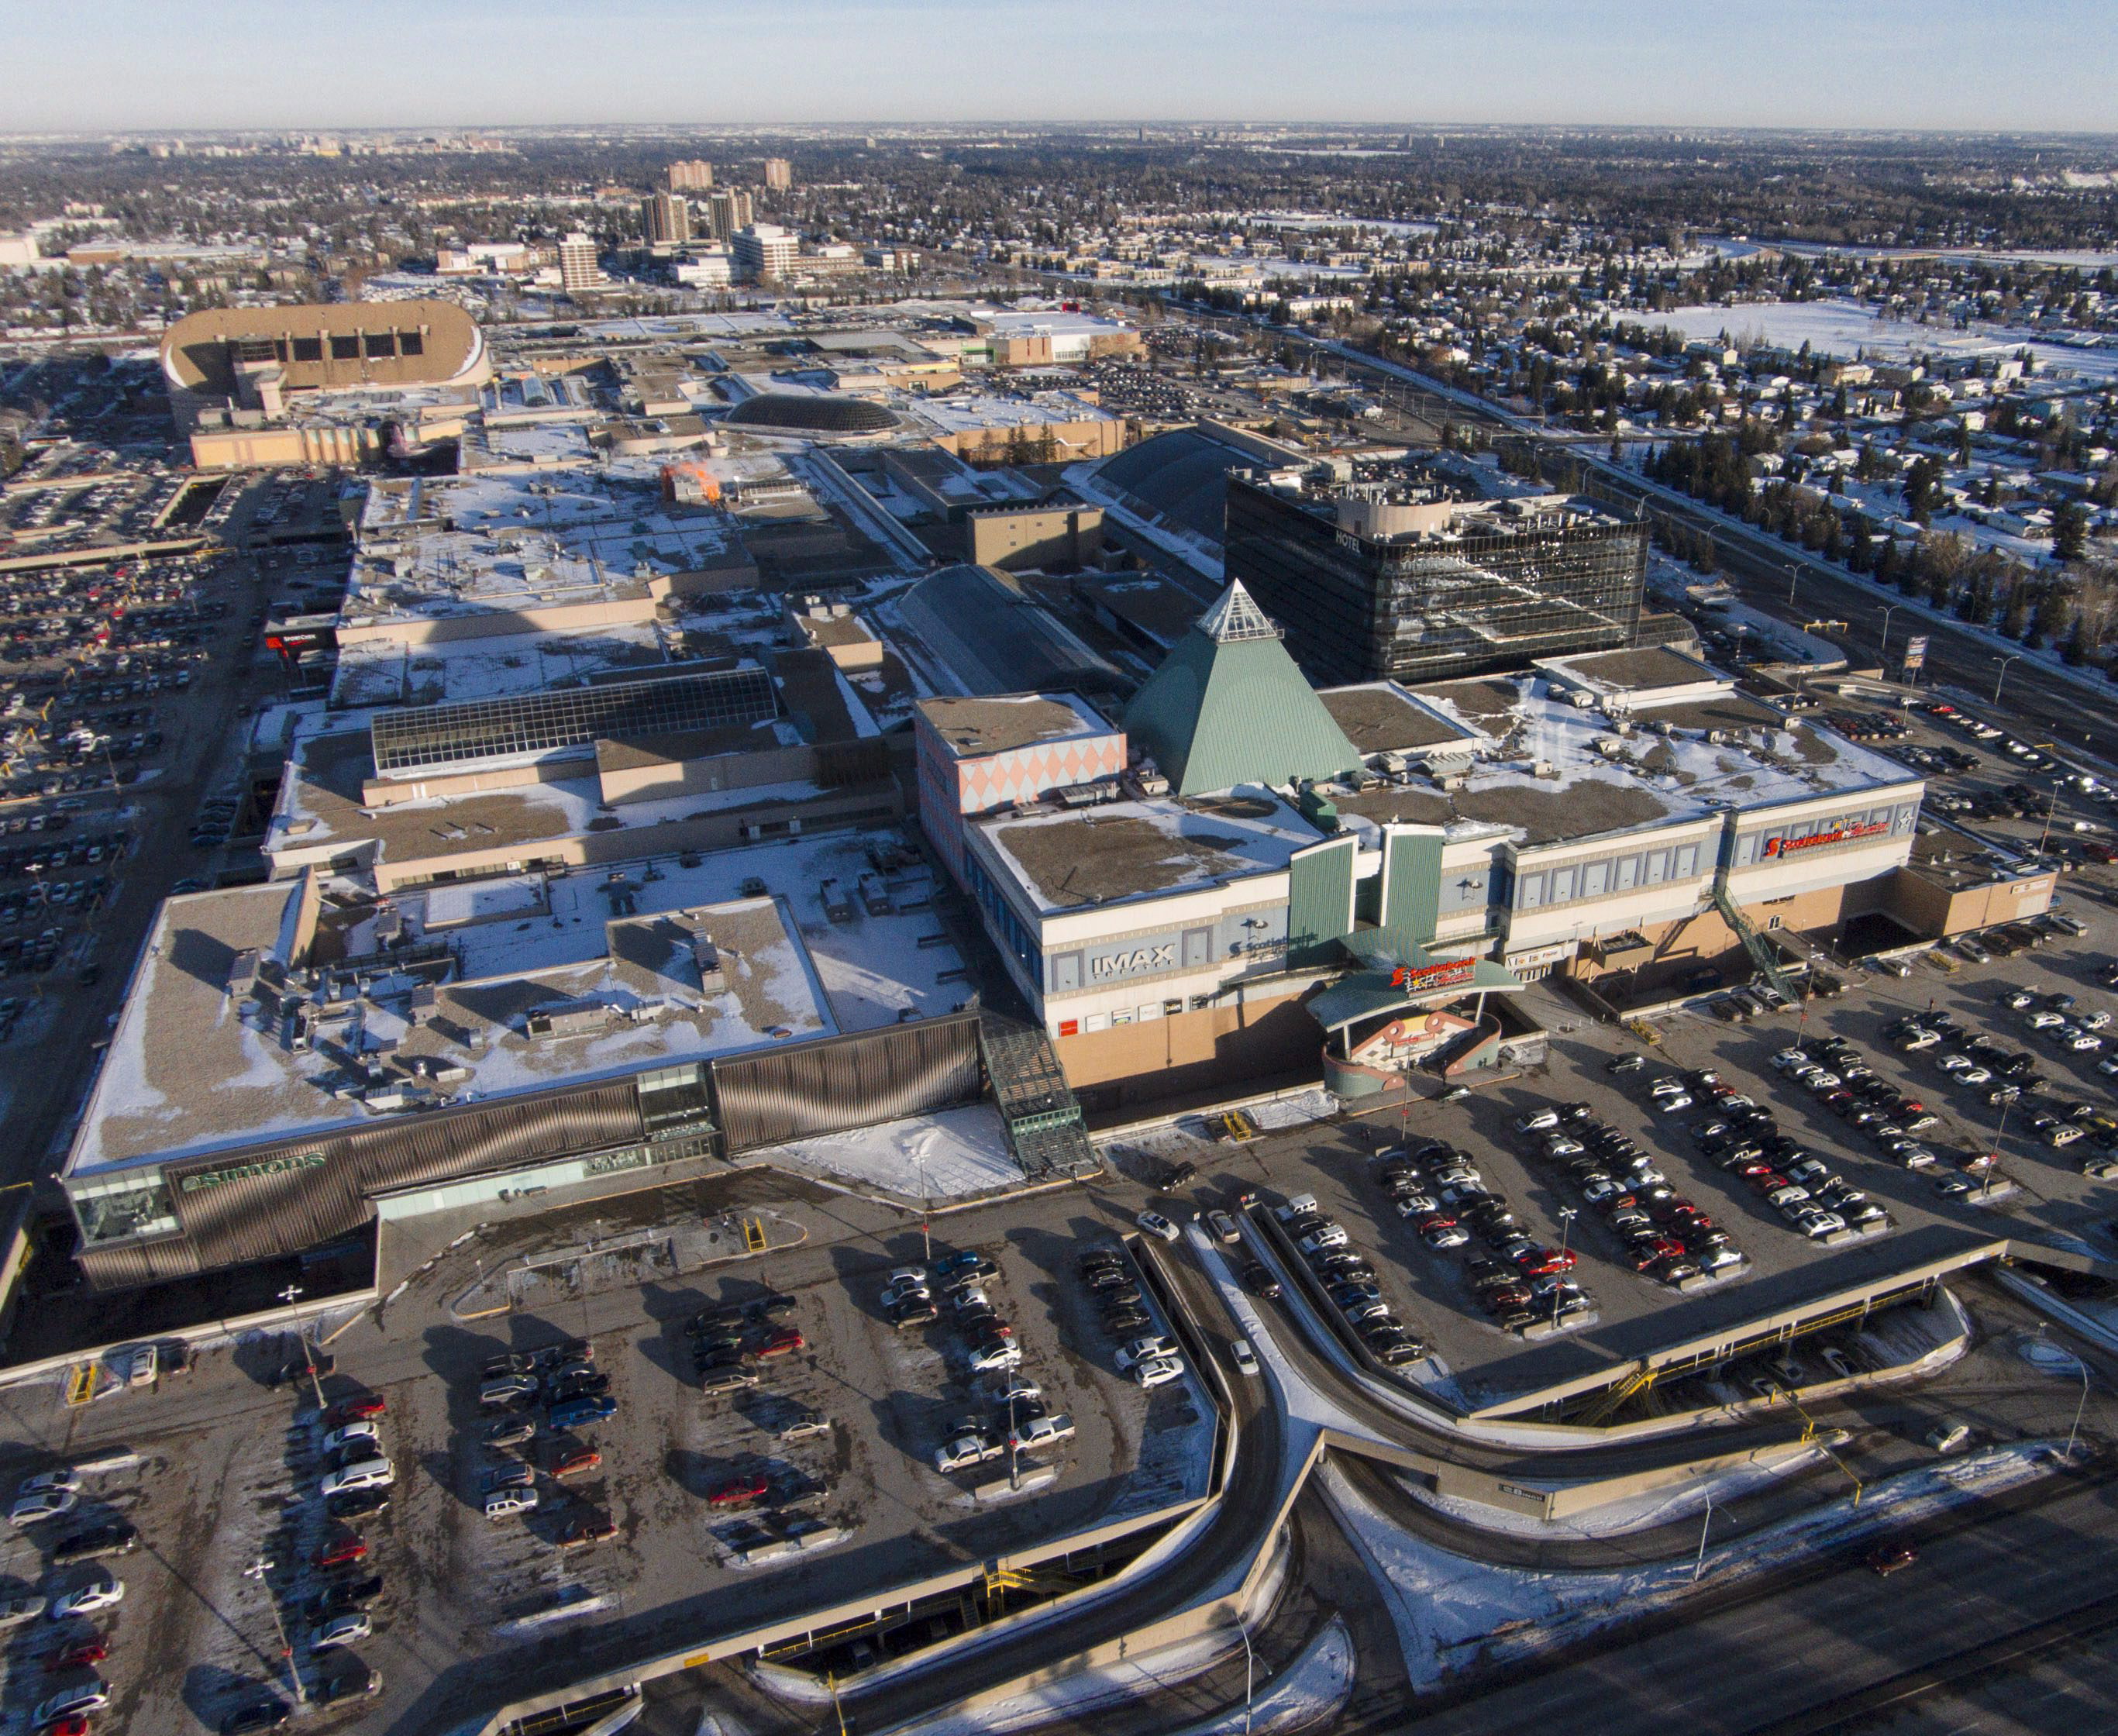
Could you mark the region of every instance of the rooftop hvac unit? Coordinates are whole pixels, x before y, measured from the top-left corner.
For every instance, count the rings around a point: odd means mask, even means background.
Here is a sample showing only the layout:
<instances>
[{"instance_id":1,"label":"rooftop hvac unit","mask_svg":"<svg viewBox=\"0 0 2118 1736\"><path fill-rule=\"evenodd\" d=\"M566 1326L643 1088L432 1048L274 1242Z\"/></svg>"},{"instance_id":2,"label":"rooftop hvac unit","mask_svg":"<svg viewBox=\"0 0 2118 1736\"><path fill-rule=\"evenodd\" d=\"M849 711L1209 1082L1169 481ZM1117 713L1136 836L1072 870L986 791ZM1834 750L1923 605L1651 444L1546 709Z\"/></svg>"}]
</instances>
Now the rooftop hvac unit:
<instances>
[{"instance_id":1,"label":"rooftop hvac unit","mask_svg":"<svg viewBox=\"0 0 2118 1736\"><path fill-rule=\"evenodd\" d=\"M1727 745L1731 738L1728 732L1718 729L1710 729L1706 732L1704 739L1711 745Z\"/></svg>"},{"instance_id":2,"label":"rooftop hvac unit","mask_svg":"<svg viewBox=\"0 0 2118 1736\"><path fill-rule=\"evenodd\" d=\"M719 958L718 947L711 939L702 935L695 937L692 942L693 958L698 970L702 991L708 993L720 993L727 988L725 974Z\"/></svg>"},{"instance_id":3,"label":"rooftop hvac unit","mask_svg":"<svg viewBox=\"0 0 2118 1736\"><path fill-rule=\"evenodd\" d=\"M1556 780L1560 772L1556 763L1547 760L1540 760L1533 762L1532 771L1533 776L1538 779L1549 780Z\"/></svg>"},{"instance_id":4,"label":"rooftop hvac unit","mask_svg":"<svg viewBox=\"0 0 2118 1736\"><path fill-rule=\"evenodd\" d=\"M1614 758L1621 757L1624 743L1615 735L1600 735L1592 738L1590 744L1593 751L1607 757Z\"/></svg>"},{"instance_id":5,"label":"rooftop hvac unit","mask_svg":"<svg viewBox=\"0 0 2118 1736\"><path fill-rule=\"evenodd\" d=\"M248 1001L257 984L260 956L257 949L246 949L237 953L231 965L228 988L229 995L238 1002Z\"/></svg>"}]
</instances>

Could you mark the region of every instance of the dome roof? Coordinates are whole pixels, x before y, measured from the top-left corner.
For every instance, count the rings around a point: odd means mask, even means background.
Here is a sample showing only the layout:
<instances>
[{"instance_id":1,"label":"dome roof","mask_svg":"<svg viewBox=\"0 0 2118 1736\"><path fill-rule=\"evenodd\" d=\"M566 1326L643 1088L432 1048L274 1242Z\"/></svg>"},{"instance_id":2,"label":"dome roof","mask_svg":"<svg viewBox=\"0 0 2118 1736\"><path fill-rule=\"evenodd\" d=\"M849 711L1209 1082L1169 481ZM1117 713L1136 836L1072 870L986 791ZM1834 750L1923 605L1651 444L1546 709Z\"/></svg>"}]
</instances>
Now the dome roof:
<instances>
[{"instance_id":1,"label":"dome roof","mask_svg":"<svg viewBox=\"0 0 2118 1736\"><path fill-rule=\"evenodd\" d=\"M897 426L897 418L883 406L860 399L807 394L766 392L750 398L733 407L724 420L733 425L826 433L859 433L886 432Z\"/></svg>"}]
</instances>

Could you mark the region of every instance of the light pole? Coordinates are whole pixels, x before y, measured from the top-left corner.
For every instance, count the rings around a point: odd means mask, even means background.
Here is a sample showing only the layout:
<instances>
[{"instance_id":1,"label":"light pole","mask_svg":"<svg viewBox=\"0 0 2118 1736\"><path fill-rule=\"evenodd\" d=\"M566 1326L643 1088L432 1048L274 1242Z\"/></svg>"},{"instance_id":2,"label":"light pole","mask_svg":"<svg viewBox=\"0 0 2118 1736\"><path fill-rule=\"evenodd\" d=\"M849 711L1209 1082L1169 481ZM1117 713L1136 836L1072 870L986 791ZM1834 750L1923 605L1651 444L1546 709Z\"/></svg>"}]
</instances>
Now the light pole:
<instances>
[{"instance_id":1,"label":"light pole","mask_svg":"<svg viewBox=\"0 0 2118 1736\"><path fill-rule=\"evenodd\" d=\"M1901 605L1891 604L1882 608L1883 627L1880 643L1879 646L1879 662L1887 664L1887 644L1891 618L1895 608Z\"/></svg>"},{"instance_id":2,"label":"light pole","mask_svg":"<svg viewBox=\"0 0 2118 1736\"><path fill-rule=\"evenodd\" d=\"M2089 1391L2089 1369L2085 1359L2077 1354L2074 1358L2082 1383L2082 1395L2071 1424L2066 1449L2066 1456L2070 1462L2074 1454L2079 1427L2082 1421Z\"/></svg>"},{"instance_id":3,"label":"light pole","mask_svg":"<svg viewBox=\"0 0 2118 1736\"><path fill-rule=\"evenodd\" d=\"M924 1166L923 1151L915 1151L915 1163L918 1171L923 1206L923 1261L932 1264L931 1236L931 1200L927 1189Z\"/></svg>"},{"instance_id":4,"label":"light pole","mask_svg":"<svg viewBox=\"0 0 2118 1736\"><path fill-rule=\"evenodd\" d=\"M1246 1655L1246 1700L1244 1729L1246 1736L1251 1730L1254 1683L1254 1653L1246 1627L1238 1610L1237 1624L1239 1634L1242 1640Z\"/></svg>"},{"instance_id":5,"label":"light pole","mask_svg":"<svg viewBox=\"0 0 2118 1736\"><path fill-rule=\"evenodd\" d=\"M2006 669L2014 661L2019 660L2021 654L2010 654L2001 660L1999 671L1996 677L1994 700L1995 704L1999 703Z\"/></svg>"},{"instance_id":6,"label":"light pole","mask_svg":"<svg viewBox=\"0 0 2118 1736\"><path fill-rule=\"evenodd\" d=\"M1561 1308L1564 1295L1566 1246L1572 1221L1577 1215L1576 1208L1565 1207L1559 1210L1558 1215L1561 1225L1561 1271L1555 1276L1552 1327L1556 1331L1559 1326Z\"/></svg>"},{"instance_id":7,"label":"light pole","mask_svg":"<svg viewBox=\"0 0 2118 1736\"><path fill-rule=\"evenodd\" d=\"M292 1647L266 1576L275 1565L271 1558L261 1553L249 1567L243 1570L244 1576L257 1581L266 1595L267 1609L280 1646L280 1655L286 1663L297 1703L306 1703L306 1693L298 1670L294 1666Z\"/></svg>"},{"instance_id":8,"label":"light pole","mask_svg":"<svg viewBox=\"0 0 2118 1736\"><path fill-rule=\"evenodd\" d=\"M1797 588L1800 574L1799 566L1791 564L1789 568L1790 575L1790 586L1787 601L1790 605L1795 601Z\"/></svg>"},{"instance_id":9,"label":"light pole","mask_svg":"<svg viewBox=\"0 0 2118 1736\"><path fill-rule=\"evenodd\" d=\"M1707 1544L1707 1535L1713 1511L1713 1502L1710 1493L1707 1500L1698 1553L1695 1561L1692 1583L1695 1585L1701 1576L1704 1550Z\"/></svg>"},{"instance_id":10,"label":"light pole","mask_svg":"<svg viewBox=\"0 0 2118 1736\"><path fill-rule=\"evenodd\" d=\"M302 1323L298 1322L296 1326L298 1340L303 1351L305 1368L312 1382L312 1392L320 1412L326 1408L315 1361L312 1345ZM290 1309L304 1292L300 1286L291 1284L278 1294L278 1299Z\"/></svg>"}]
</instances>

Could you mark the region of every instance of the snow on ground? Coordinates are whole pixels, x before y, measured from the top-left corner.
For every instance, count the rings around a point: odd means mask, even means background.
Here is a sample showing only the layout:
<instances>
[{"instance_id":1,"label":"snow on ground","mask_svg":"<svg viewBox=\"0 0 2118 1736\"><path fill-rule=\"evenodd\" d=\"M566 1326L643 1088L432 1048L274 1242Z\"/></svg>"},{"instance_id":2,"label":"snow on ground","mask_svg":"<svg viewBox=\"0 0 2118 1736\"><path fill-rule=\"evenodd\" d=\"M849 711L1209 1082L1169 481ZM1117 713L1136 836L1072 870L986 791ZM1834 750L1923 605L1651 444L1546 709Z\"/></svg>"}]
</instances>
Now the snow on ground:
<instances>
[{"instance_id":1,"label":"snow on ground","mask_svg":"<svg viewBox=\"0 0 2118 1736\"><path fill-rule=\"evenodd\" d=\"M1820 1461L1824 1456L1820 1447L1801 1447L1770 1461L1743 1464L1550 1522L1528 1515L1436 1493L1416 1478L1399 1477L1393 1479L1413 1499L1459 1522L1498 1532L1549 1539L1561 1533L1584 1537L1613 1537L1649 1530L1701 1511L1708 1503L1722 1506Z\"/></svg>"},{"instance_id":2,"label":"snow on ground","mask_svg":"<svg viewBox=\"0 0 2118 1736\"><path fill-rule=\"evenodd\" d=\"M1063 1718L1077 1719L1105 1707L1119 1706L1146 1693L1172 1688L1217 1665L1243 1643L1233 1627L1219 1627L1186 1641L1097 1668L1079 1671L984 1705L948 1713L913 1725L919 1736L1000 1736Z\"/></svg>"},{"instance_id":3,"label":"snow on ground","mask_svg":"<svg viewBox=\"0 0 2118 1736\"><path fill-rule=\"evenodd\" d=\"M1343 1618L1334 1617L1269 1686L1259 1683L1248 1710L1239 1705L1219 1715L1185 1727L1176 1736L1287 1736L1334 1719L1351 1696L1357 1655Z\"/></svg>"},{"instance_id":4,"label":"snow on ground","mask_svg":"<svg viewBox=\"0 0 2118 1736\"><path fill-rule=\"evenodd\" d=\"M1732 340L1755 335L1775 348L1797 350L1806 342L1814 351L1851 359L1859 354L1878 359L1901 359L1916 354L1958 359L1991 355L2002 359L2027 348L2051 374L2069 373L2098 381L2118 377L2118 350L2081 348L2038 340L2028 333L2000 326L1981 326L1968 330L1877 317L1872 308L1848 300L1772 302L1690 306L1669 310L1654 322L1679 331L1688 340L1713 340L1725 331Z\"/></svg>"},{"instance_id":5,"label":"snow on ground","mask_svg":"<svg viewBox=\"0 0 2118 1736\"><path fill-rule=\"evenodd\" d=\"M1922 1520L1942 1510L1995 1496L2052 1471L2063 1462L2053 1442L2014 1443L1906 1473L1866 1488L1857 1508L1849 1495L1706 1552L1703 1574L1695 1581L1693 1560L1682 1558L1619 1571L1552 1572L1496 1567L1450 1553L1403 1530L1360 1496L1328 1459L1320 1468L1318 1485L1374 1576L1388 1605L1414 1687L1428 1691L1472 1669L1505 1666L1606 1627L1671 1608L1701 1586L1717 1589L1785 1567L1826 1545L1851 1542Z\"/></svg>"},{"instance_id":6,"label":"snow on ground","mask_svg":"<svg viewBox=\"0 0 2118 1736\"><path fill-rule=\"evenodd\" d=\"M982 1102L924 1117L776 1146L770 1152L775 1166L815 1171L835 1179L882 1189L906 1200L943 1201L1024 1185L1024 1175L1013 1157L998 1111Z\"/></svg>"},{"instance_id":7,"label":"snow on ground","mask_svg":"<svg viewBox=\"0 0 2118 1736\"><path fill-rule=\"evenodd\" d=\"M1187 1364L1183 1379L1151 1391L1148 1414L1135 1466L1127 1475L1123 1489L1102 1518L1105 1524L1205 1497L1209 1493L1216 1422L1216 1410L1201 1390L1199 1373Z\"/></svg>"}]
</instances>

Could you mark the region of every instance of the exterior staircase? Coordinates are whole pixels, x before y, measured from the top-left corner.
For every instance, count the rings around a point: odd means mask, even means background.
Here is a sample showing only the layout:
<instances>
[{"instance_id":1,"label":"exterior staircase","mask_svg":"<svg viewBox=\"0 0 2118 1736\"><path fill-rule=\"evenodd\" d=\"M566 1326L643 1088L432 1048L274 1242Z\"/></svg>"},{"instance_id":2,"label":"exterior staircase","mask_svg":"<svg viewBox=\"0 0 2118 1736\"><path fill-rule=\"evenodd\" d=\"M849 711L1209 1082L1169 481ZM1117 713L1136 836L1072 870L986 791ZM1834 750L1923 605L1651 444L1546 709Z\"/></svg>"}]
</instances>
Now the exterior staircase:
<instances>
[{"instance_id":1,"label":"exterior staircase","mask_svg":"<svg viewBox=\"0 0 2118 1736\"><path fill-rule=\"evenodd\" d=\"M1725 868L1716 873L1713 883L1713 897L1715 908L1741 940L1758 970L1791 1006L1799 1002L1801 992L1784 970L1778 952L1741 911L1730 892Z\"/></svg>"},{"instance_id":2,"label":"exterior staircase","mask_svg":"<svg viewBox=\"0 0 2118 1736\"><path fill-rule=\"evenodd\" d=\"M1097 1173L1102 1166L1088 1138L1079 1104L1067 1083L1049 1039L1042 1030L987 1012L980 1016L980 1042L987 1080L1004 1123L1013 1153L1025 1177L1034 1181L1077 1178Z\"/></svg>"}]
</instances>

